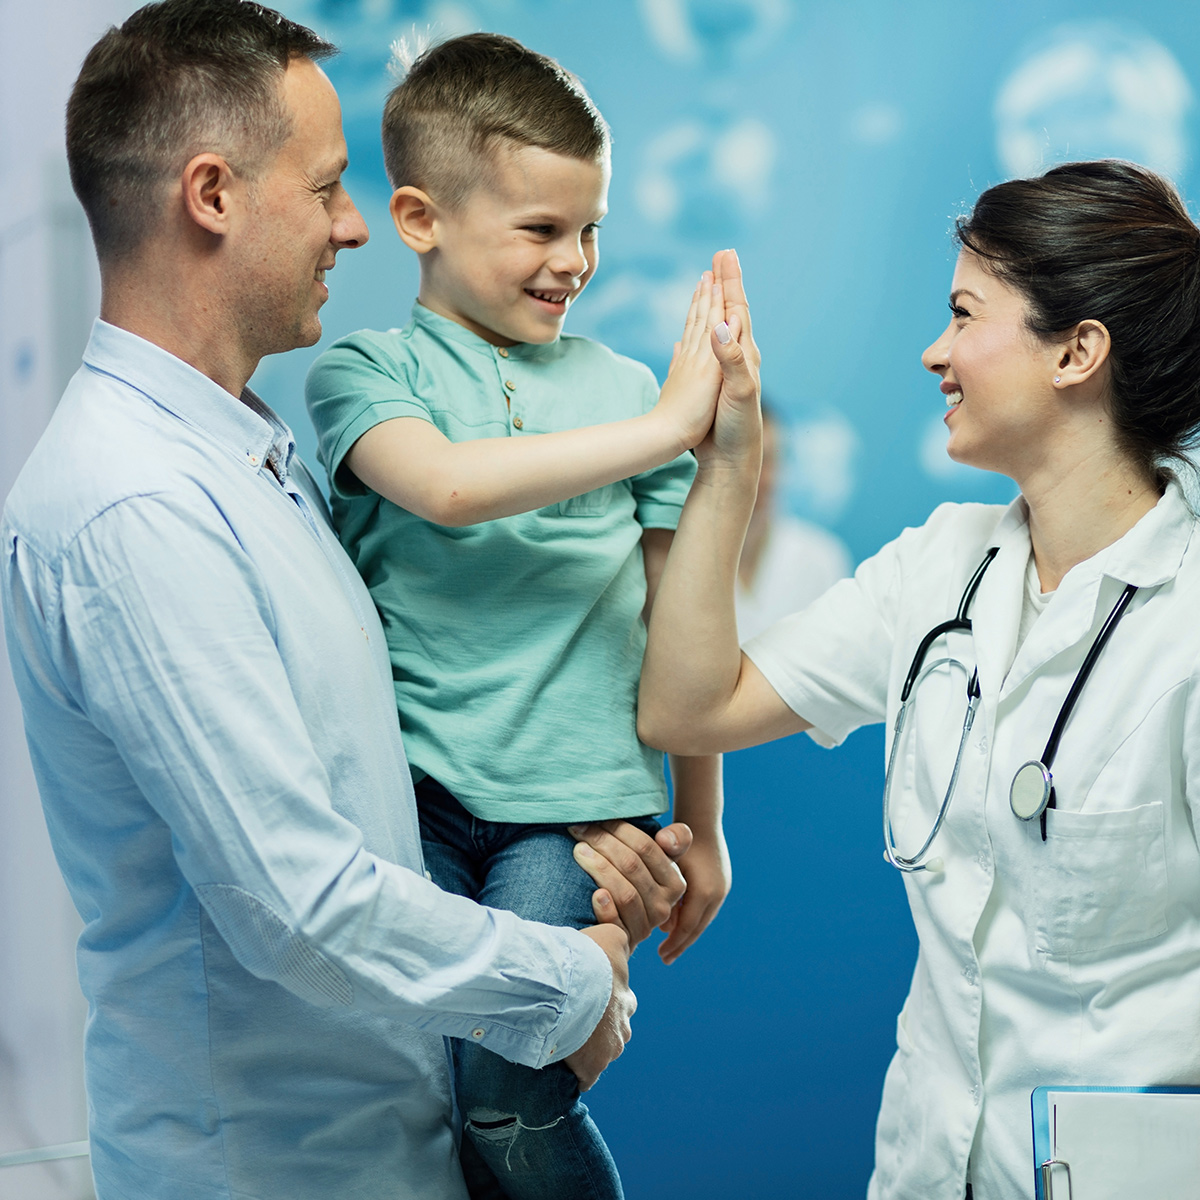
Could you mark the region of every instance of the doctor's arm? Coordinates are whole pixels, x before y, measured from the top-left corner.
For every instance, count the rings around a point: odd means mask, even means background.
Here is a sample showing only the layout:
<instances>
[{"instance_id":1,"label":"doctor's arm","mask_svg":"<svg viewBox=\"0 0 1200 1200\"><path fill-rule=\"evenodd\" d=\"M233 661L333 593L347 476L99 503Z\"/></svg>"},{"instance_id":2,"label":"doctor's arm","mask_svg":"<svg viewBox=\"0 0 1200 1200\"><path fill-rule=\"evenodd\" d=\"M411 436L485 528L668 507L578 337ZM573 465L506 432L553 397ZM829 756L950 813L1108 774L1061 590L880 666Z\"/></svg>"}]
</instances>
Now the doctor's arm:
<instances>
[{"instance_id":1,"label":"doctor's arm","mask_svg":"<svg viewBox=\"0 0 1200 1200\"><path fill-rule=\"evenodd\" d=\"M696 449L698 471L680 520L654 601L639 694L639 736L648 744L682 755L713 754L757 744L807 729L811 724L792 711L738 646L734 601L737 565L753 505L761 461L761 415L759 409L758 357L736 256L729 250L717 256L714 267L722 284L731 339L723 344L714 334L711 345L722 368L723 380L713 427Z\"/></svg>"}]
</instances>

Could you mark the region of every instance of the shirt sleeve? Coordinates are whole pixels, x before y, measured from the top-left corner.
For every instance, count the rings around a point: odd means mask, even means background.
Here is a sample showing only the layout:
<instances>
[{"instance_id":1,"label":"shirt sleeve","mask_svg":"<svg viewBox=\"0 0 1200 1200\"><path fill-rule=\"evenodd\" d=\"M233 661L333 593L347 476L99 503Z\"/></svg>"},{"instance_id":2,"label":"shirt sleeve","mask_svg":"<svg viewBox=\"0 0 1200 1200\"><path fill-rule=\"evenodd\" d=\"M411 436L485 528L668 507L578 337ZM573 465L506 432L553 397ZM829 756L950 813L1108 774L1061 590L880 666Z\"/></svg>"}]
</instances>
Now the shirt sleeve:
<instances>
[{"instance_id":1,"label":"shirt sleeve","mask_svg":"<svg viewBox=\"0 0 1200 1200\"><path fill-rule=\"evenodd\" d=\"M91 521L62 558L46 563L17 538L8 546L8 630L32 721L31 744L55 741L50 711L79 714L115 751L97 795L124 788L159 837L121 830L119 843L95 850L111 866L136 843L156 848L125 863L130 880L147 871L178 871L191 887L243 968L318 1005L361 1006L443 1035L471 1038L510 1059L536 1068L571 1053L586 1041L611 998L611 967L601 949L580 933L527 921L443 892L418 873L366 851L360 829L340 815L293 690L314 681L292 679L278 645L270 592L221 516L166 496L144 496L116 504ZM46 753L71 754L70 746L51 744Z\"/></svg>"},{"instance_id":2,"label":"shirt sleeve","mask_svg":"<svg viewBox=\"0 0 1200 1200\"><path fill-rule=\"evenodd\" d=\"M643 529L658 528L673 530L677 528L684 503L696 473L697 466L694 456L688 451L669 462L633 477L632 487L636 508L636 519ZM654 374L643 363L630 364L637 369L637 386L641 393L641 412L649 412L657 402L659 390Z\"/></svg>"},{"instance_id":3,"label":"shirt sleeve","mask_svg":"<svg viewBox=\"0 0 1200 1200\"><path fill-rule=\"evenodd\" d=\"M899 601L903 545L910 531L861 564L853 576L839 581L804 610L785 617L745 643L743 650L789 707L812 725L810 736L827 748L841 743L855 728L885 720L895 634L895 615Z\"/></svg>"},{"instance_id":4,"label":"shirt sleeve","mask_svg":"<svg viewBox=\"0 0 1200 1200\"><path fill-rule=\"evenodd\" d=\"M434 422L428 406L414 394L402 364L385 349L379 336L363 330L340 340L316 360L306 379L306 403L318 437L318 457L328 473L331 492L342 497L362 496L369 491L344 465L344 458L359 437L381 422L398 417L413 417Z\"/></svg>"}]
</instances>

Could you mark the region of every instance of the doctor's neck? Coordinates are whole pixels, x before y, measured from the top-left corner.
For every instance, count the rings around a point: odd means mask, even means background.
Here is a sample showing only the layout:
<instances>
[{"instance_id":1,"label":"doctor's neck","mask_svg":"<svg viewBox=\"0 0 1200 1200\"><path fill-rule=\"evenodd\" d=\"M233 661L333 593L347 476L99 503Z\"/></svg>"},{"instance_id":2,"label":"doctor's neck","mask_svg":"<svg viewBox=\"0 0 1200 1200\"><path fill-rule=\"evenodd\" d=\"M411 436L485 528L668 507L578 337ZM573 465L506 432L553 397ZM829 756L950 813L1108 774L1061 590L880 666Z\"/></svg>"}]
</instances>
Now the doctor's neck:
<instances>
[{"instance_id":1,"label":"doctor's neck","mask_svg":"<svg viewBox=\"0 0 1200 1200\"><path fill-rule=\"evenodd\" d=\"M1160 483L1127 455L1098 449L1072 462L1064 471L1061 461L1054 472L1040 471L1018 481L1029 509L1029 529L1042 592L1054 591L1070 569L1118 540L1158 503L1161 493Z\"/></svg>"}]
</instances>

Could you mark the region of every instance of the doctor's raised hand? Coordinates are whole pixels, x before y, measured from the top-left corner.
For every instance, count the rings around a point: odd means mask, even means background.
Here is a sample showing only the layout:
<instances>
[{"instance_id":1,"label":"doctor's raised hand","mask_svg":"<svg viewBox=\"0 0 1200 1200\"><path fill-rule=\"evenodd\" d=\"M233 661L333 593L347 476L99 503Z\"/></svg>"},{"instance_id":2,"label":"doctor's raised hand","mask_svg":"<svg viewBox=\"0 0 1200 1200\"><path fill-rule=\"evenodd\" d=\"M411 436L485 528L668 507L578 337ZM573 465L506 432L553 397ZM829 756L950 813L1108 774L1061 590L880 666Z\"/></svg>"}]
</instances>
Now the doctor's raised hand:
<instances>
[{"instance_id":1,"label":"doctor's raised hand","mask_svg":"<svg viewBox=\"0 0 1200 1200\"><path fill-rule=\"evenodd\" d=\"M1200 1084L1200 841L1200 525L1181 484L1200 430L1200 233L1171 183L1133 163L1074 163L988 189L955 228L960 253L949 289L950 321L921 357L938 381L951 459L1010 477L1020 492L1012 505L942 504L921 527L907 529L827 593L738 648L732 603L739 550L754 499L756 425L735 343L748 349L729 261L717 265L735 337L716 350L726 382L657 595L639 693L639 733L649 744L690 756L735 749L807 729L827 747L864 725L885 722L884 829L887 860L901 869L921 948L883 1091L870 1200L1030 1195L1029 1103L1035 1085Z\"/></svg>"}]
</instances>

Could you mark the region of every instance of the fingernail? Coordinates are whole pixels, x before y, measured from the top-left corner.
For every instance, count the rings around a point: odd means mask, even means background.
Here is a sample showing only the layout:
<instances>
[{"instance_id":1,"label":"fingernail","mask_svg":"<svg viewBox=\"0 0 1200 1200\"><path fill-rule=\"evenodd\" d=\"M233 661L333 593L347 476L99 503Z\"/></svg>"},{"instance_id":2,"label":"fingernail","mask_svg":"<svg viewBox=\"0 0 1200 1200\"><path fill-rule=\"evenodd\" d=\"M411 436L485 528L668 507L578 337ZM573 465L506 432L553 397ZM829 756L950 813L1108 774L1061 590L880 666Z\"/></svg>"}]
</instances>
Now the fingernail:
<instances>
[{"instance_id":1,"label":"fingernail","mask_svg":"<svg viewBox=\"0 0 1200 1200\"><path fill-rule=\"evenodd\" d=\"M581 836L587 831L587 825L580 824L578 825L568 825L568 832L575 836Z\"/></svg>"},{"instance_id":2,"label":"fingernail","mask_svg":"<svg viewBox=\"0 0 1200 1200\"><path fill-rule=\"evenodd\" d=\"M606 909L611 905L611 900L607 894L601 893L596 896L596 903L599 908Z\"/></svg>"},{"instance_id":3,"label":"fingernail","mask_svg":"<svg viewBox=\"0 0 1200 1200\"><path fill-rule=\"evenodd\" d=\"M576 844L574 853L580 856L589 858L594 856L594 850L586 843L581 842Z\"/></svg>"},{"instance_id":4,"label":"fingernail","mask_svg":"<svg viewBox=\"0 0 1200 1200\"><path fill-rule=\"evenodd\" d=\"M677 836L672 832L666 829L667 836L670 844L670 848L673 852L677 852L679 849L679 841Z\"/></svg>"},{"instance_id":5,"label":"fingernail","mask_svg":"<svg viewBox=\"0 0 1200 1200\"><path fill-rule=\"evenodd\" d=\"M715 327L715 332L717 339L720 344L725 345L729 343L731 339L731 333L727 322L723 321Z\"/></svg>"}]
</instances>

